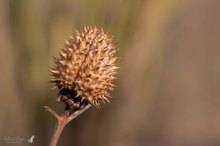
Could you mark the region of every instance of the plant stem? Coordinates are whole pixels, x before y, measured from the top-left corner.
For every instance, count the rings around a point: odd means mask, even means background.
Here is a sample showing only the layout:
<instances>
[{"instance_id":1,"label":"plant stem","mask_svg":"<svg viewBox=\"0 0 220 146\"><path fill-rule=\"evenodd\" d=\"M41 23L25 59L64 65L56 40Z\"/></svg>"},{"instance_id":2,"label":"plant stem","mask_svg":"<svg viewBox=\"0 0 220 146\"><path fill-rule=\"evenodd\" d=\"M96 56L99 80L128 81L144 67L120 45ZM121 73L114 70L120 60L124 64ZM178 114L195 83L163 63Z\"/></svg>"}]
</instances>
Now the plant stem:
<instances>
[{"instance_id":1,"label":"plant stem","mask_svg":"<svg viewBox=\"0 0 220 146\"><path fill-rule=\"evenodd\" d=\"M51 113L56 120L57 120L57 124L54 130L49 146L56 146L60 137L61 134L65 126L71 121L77 117L89 108L92 106L90 104L88 105L82 109L75 112L71 114L70 113L69 111L65 111L61 116L57 114L54 110L47 106L44 106L45 110Z\"/></svg>"},{"instance_id":2,"label":"plant stem","mask_svg":"<svg viewBox=\"0 0 220 146\"><path fill-rule=\"evenodd\" d=\"M56 146L60 136L64 128L67 123L65 119L61 120L59 120L58 119L57 124L55 128L50 142L49 146ZM60 118L62 118L61 116Z\"/></svg>"}]
</instances>

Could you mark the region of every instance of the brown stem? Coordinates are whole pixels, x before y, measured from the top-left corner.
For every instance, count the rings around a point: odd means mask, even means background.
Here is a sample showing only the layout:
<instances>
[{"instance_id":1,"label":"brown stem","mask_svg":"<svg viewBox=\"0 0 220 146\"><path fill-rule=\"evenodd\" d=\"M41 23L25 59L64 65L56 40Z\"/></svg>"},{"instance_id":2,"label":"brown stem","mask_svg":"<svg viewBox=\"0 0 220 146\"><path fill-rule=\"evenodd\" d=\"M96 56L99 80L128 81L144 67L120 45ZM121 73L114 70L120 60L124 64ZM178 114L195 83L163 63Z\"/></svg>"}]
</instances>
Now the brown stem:
<instances>
[{"instance_id":1,"label":"brown stem","mask_svg":"<svg viewBox=\"0 0 220 146\"><path fill-rule=\"evenodd\" d=\"M75 112L71 114L70 113L69 111L65 111L63 115L61 115L61 116L57 114L54 110L47 106L44 106L45 110L50 112L57 121L57 124L54 130L49 146L56 146L60 136L65 126L71 121L77 117L89 108L92 106L90 104L88 105L82 109Z\"/></svg>"},{"instance_id":2,"label":"brown stem","mask_svg":"<svg viewBox=\"0 0 220 146\"><path fill-rule=\"evenodd\" d=\"M86 106L82 109L75 112L68 116L68 122L72 121L74 119L84 112L85 111L91 107L90 103L89 105Z\"/></svg>"},{"instance_id":3,"label":"brown stem","mask_svg":"<svg viewBox=\"0 0 220 146\"><path fill-rule=\"evenodd\" d=\"M64 128L67 123L67 119L66 121L67 117L66 119L63 115L63 117L59 117L61 118L57 121L57 124L55 128L52 136L51 139L49 146L56 146L60 136Z\"/></svg>"}]
</instances>

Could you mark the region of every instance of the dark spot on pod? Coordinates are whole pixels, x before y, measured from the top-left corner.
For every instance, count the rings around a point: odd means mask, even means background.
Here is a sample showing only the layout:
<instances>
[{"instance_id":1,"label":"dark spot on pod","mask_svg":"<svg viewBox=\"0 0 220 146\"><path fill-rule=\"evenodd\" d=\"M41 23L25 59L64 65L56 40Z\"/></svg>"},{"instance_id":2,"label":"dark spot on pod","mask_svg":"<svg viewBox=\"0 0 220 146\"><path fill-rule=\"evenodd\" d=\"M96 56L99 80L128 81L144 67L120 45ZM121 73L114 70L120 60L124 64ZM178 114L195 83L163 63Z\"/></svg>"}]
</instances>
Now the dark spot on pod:
<instances>
[{"instance_id":1,"label":"dark spot on pod","mask_svg":"<svg viewBox=\"0 0 220 146\"><path fill-rule=\"evenodd\" d=\"M81 96L77 97L76 98L77 93L76 90L66 88L62 88L59 92L58 97L60 97L61 101L65 103L66 105L66 109L74 109L72 110L76 111L83 108L84 107L88 104L88 101L84 100L83 100Z\"/></svg>"},{"instance_id":2,"label":"dark spot on pod","mask_svg":"<svg viewBox=\"0 0 220 146\"><path fill-rule=\"evenodd\" d=\"M74 98L76 98L74 97L78 94L77 93L75 90L71 90L67 88L62 88L59 92L58 96L65 96L69 98L69 99Z\"/></svg>"}]
</instances>

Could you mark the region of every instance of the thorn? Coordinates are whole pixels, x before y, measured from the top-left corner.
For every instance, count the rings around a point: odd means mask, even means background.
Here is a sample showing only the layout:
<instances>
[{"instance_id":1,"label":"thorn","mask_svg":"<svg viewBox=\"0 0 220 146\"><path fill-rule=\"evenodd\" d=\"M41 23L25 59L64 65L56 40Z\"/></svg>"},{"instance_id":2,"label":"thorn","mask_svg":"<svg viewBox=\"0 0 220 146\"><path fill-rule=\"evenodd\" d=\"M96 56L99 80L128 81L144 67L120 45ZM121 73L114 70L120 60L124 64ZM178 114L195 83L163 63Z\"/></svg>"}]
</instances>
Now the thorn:
<instances>
[{"instance_id":1,"label":"thorn","mask_svg":"<svg viewBox=\"0 0 220 146\"><path fill-rule=\"evenodd\" d=\"M59 74L60 73L59 70L54 69L50 68L52 69L49 69L51 73L55 74Z\"/></svg>"},{"instance_id":2,"label":"thorn","mask_svg":"<svg viewBox=\"0 0 220 146\"><path fill-rule=\"evenodd\" d=\"M116 60L118 58L114 57L109 61L109 64L113 64Z\"/></svg>"},{"instance_id":3,"label":"thorn","mask_svg":"<svg viewBox=\"0 0 220 146\"><path fill-rule=\"evenodd\" d=\"M51 90L58 89L58 88L59 87L55 86L51 88Z\"/></svg>"},{"instance_id":4,"label":"thorn","mask_svg":"<svg viewBox=\"0 0 220 146\"><path fill-rule=\"evenodd\" d=\"M80 34L78 30L75 31L75 36L80 36Z\"/></svg>"},{"instance_id":5,"label":"thorn","mask_svg":"<svg viewBox=\"0 0 220 146\"><path fill-rule=\"evenodd\" d=\"M82 93L81 91L78 91L76 97L80 96ZM83 98L84 98L84 97L83 96Z\"/></svg>"},{"instance_id":6,"label":"thorn","mask_svg":"<svg viewBox=\"0 0 220 146\"><path fill-rule=\"evenodd\" d=\"M113 98L109 95L104 95L108 98L111 99Z\"/></svg>"},{"instance_id":7,"label":"thorn","mask_svg":"<svg viewBox=\"0 0 220 146\"><path fill-rule=\"evenodd\" d=\"M65 41L68 46L70 45L68 41L66 39Z\"/></svg>"},{"instance_id":8,"label":"thorn","mask_svg":"<svg viewBox=\"0 0 220 146\"><path fill-rule=\"evenodd\" d=\"M59 64L66 65L66 61L62 60L58 62L61 63Z\"/></svg>"},{"instance_id":9,"label":"thorn","mask_svg":"<svg viewBox=\"0 0 220 146\"><path fill-rule=\"evenodd\" d=\"M62 48L61 50L62 52L66 52L66 49Z\"/></svg>"},{"instance_id":10,"label":"thorn","mask_svg":"<svg viewBox=\"0 0 220 146\"><path fill-rule=\"evenodd\" d=\"M106 96L105 95L101 95L102 102L103 100L105 104L105 102L106 100L109 104L110 102Z\"/></svg>"},{"instance_id":11,"label":"thorn","mask_svg":"<svg viewBox=\"0 0 220 146\"><path fill-rule=\"evenodd\" d=\"M107 97L103 95L102 98L105 99L109 104L110 102Z\"/></svg>"},{"instance_id":12,"label":"thorn","mask_svg":"<svg viewBox=\"0 0 220 146\"><path fill-rule=\"evenodd\" d=\"M55 57L53 57L54 61L57 61L57 58Z\"/></svg>"},{"instance_id":13,"label":"thorn","mask_svg":"<svg viewBox=\"0 0 220 146\"><path fill-rule=\"evenodd\" d=\"M87 34L88 28L87 26L84 26L84 30Z\"/></svg>"},{"instance_id":14,"label":"thorn","mask_svg":"<svg viewBox=\"0 0 220 146\"><path fill-rule=\"evenodd\" d=\"M70 52L73 52L72 48L68 48L69 53Z\"/></svg>"},{"instance_id":15,"label":"thorn","mask_svg":"<svg viewBox=\"0 0 220 146\"><path fill-rule=\"evenodd\" d=\"M110 83L106 83L106 86L113 88L116 87L114 84Z\"/></svg>"},{"instance_id":16,"label":"thorn","mask_svg":"<svg viewBox=\"0 0 220 146\"><path fill-rule=\"evenodd\" d=\"M111 76L110 79L113 80L117 78L115 76Z\"/></svg>"},{"instance_id":17,"label":"thorn","mask_svg":"<svg viewBox=\"0 0 220 146\"><path fill-rule=\"evenodd\" d=\"M121 67L114 66L111 68L115 69L119 69Z\"/></svg>"},{"instance_id":18,"label":"thorn","mask_svg":"<svg viewBox=\"0 0 220 146\"><path fill-rule=\"evenodd\" d=\"M67 54L61 51L59 52L60 56L61 56L65 58L67 58Z\"/></svg>"},{"instance_id":19,"label":"thorn","mask_svg":"<svg viewBox=\"0 0 220 146\"><path fill-rule=\"evenodd\" d=\"M52 79L48 82L51 83L59 83L62 82L58 79Z\"/></svg>"},{"instance_id":20,"label":"thorn","mask_svg":"<svg viewBox=\"0 0 220 146\"><path fill-rule=\"evenodd\" d=\"M59 95L56 100L56 102L61 102L61 97Z\"/></svg>"}]
</instances>

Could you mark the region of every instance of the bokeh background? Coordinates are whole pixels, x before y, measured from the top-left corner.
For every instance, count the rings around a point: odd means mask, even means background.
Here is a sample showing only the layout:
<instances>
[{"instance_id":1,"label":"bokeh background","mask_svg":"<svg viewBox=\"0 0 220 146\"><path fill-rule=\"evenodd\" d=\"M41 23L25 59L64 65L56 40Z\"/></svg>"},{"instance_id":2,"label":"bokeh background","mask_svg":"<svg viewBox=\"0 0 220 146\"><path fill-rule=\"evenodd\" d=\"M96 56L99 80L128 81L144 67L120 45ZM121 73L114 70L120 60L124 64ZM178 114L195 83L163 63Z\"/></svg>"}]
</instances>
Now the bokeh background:
<instances>
[{"instance_id":1,"label":"bokeh background","mask_svg":"<svg viewBox=\"0 0 220 146\"><path fill-rule=\"evenodd\" d=\"M49 84L49 66L53 65L52 56L57 56L65 41L76 29L81 30L84 25L103 27L107 31L114 35L120 49L117 55L119 59L118 63L121 68L116 81L117 87L112 94L114 98L111 104L104 105L100 110L91 108L65 127L58 145L63 146L71 145L78 146L220 146L220 140L220 9L220 0L214 0L107 0L5 0L0 0L0 130L1 146L8 145L3 139L8 136L28 138L35 134L34 145L48 145L55 123L54 118L43 109L43 105L49 105L61 114L65 105L54 102L58 91L49 89L53 86ZM9 144L12 145L30 145L26 141L21 144Z\"/></svg>"}]
</instances>

